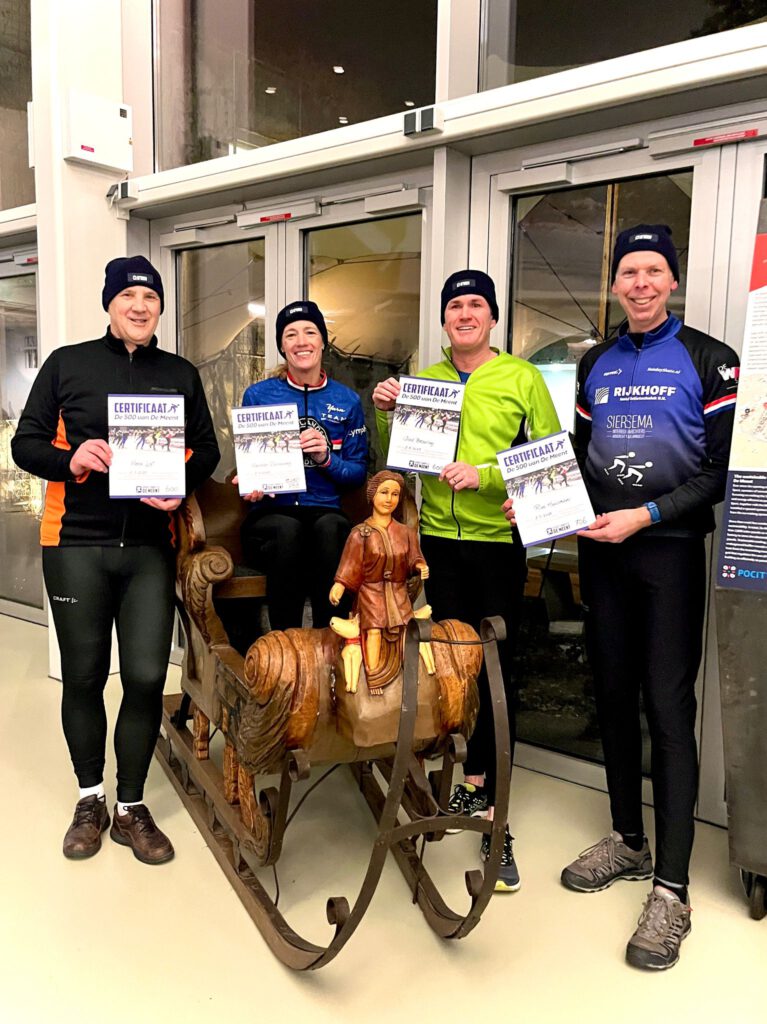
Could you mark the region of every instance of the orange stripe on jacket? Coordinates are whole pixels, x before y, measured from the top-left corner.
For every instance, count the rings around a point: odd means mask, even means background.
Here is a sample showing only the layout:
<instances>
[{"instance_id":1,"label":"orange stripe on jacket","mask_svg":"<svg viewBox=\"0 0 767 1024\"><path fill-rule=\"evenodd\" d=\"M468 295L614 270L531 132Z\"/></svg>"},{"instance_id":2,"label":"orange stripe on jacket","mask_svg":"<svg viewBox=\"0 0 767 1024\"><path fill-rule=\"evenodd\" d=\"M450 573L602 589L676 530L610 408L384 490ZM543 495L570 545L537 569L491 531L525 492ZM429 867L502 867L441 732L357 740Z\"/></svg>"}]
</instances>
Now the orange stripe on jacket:
<instances>
[{"instance_id":1,"label":"orange stripe on jacket","mask_svg":"<svg viewBox=\"0 0 767 1024\"><path fill-rule=\"evenodd\" d=\"M66 511L65 502L65 481L50 481L46 489L45 506L40 529L40 542L42 546L58 546L60 538L63 517ZM63 450L71 450L71 446L66 437L66 430L63 418L59 415L56 437L51 442L54 447Z\"/></svg>"}]
</instances>

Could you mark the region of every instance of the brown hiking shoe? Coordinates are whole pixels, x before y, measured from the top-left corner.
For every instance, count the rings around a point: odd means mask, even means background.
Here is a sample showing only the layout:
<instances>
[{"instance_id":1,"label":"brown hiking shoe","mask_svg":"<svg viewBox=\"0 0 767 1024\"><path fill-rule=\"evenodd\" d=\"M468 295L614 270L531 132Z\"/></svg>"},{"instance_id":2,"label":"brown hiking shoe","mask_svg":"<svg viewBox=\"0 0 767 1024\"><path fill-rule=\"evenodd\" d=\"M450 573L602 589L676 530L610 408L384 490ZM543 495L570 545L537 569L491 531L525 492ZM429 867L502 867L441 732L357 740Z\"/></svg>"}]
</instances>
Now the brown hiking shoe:
<instances>
[{"instance_id":1,"label":"brown hiking shoe","mask_svg":"<svg viewBox=\"0 0 767 1024\"><path fill-rule=\"evenodd\" d=\"M94 795L82 799L77 803L73 819L65 835L63 843L63 855L71 859L84 859L95 855L101 847L101 834L109 825L110 821L105 800Z\"/></svg>"},{"instance_id":2,"label":"brown hiking shoe","mask_svg":"<svg viewBox=\"0 0 767 1024\"><path fill-rule=\"evenodd\" d=\"M569 889L580 892L595 892L604 890L620 879L633 880L650 879L653 875L653 868L651 856L646 838L640 851L634 851L622 841L622 836L614 831L591 847L581 853L571 864L564 868L561 874L562 884Z\"/></svg>"},{"instance_id":3,"label":"brown hiking shoe","mask_svg":"<svg viewBox=\"0 0 767 1024\"><path fill-rule=\"evenodd\" d=\"M678 961L681 942L691 931L691 907L663 888L656 886L648 896L636 930L627 945L626 958L628 963L639 968L661 970L672 967Z\"/></svg>"},{"instance_id":4,"label":"brown hiking shoe","mask_svg":"<svg viewBox=\"0 0 767 1024\"><path fill-rule=\"evenodd\" d=\"M174 855L174 849L169 839L156 825L147 807L143 804L138 804L131 807L126 815L119 815L115 806L110 837L117 843L131 848L135 857L145 864L159 864L171 860Z\"/></svg>"}]
</instances>

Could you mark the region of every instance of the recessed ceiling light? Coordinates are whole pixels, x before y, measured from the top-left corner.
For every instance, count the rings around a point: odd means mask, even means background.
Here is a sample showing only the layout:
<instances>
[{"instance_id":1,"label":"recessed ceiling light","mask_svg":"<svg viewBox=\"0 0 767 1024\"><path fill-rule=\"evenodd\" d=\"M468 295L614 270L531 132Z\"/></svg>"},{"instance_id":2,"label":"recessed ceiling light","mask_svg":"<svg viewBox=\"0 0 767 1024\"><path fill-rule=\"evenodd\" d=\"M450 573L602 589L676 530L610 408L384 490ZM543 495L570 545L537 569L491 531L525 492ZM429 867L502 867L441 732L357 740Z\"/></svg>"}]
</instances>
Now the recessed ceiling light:
<instances>
[{"instance_id":1,"label":"recessed ceiling light","mask_svg":"<svg viewBox=\"0 0 767 1024\"><path fill-rule=\"evenodd\" d=\"M273 95L277 93L277 88L274 86L269 86L265 89L265 93L269 95Z\"/></svg>"},{"instance_id":2,"label":"recessed ceiling light","mask_svg":"<svg viewBox=\"0 0 767 1024\"><path fill-rule=\"evenodd\" d=\"M404 100L404 105L408 107L413 107L415 106L415 102L411 100Z\"/></svg>"},{"instance_id":3,"label":"recessed ceiling light","mask_svg":"<svg viewBox=\"0 0 767 1024\"><path fill-rule=\"evenodd\" d=\"M249 314L255 318L263 318L265 315L265 304L254 302L249 302L247 306Z\"/></svg>"},{"instance_id":4,"label":"recessed ceiling light","mask_svg":"<svg viewBox=\"0 0 767 1024\"><path fill-rule=\"evenodd\" d=\"M345 70L343 66L339 65L334 65L333 68L334 73L339 74L337 75L344 74Z\"/></svg>"},{"instance_id":5,"label":"recessed ceiling light","mask_svg":"<svg viewBox=\"0 0 767 1024\"><path fill-rule=\"evenodd\" d=\"M339 116L339 120L338 118L340 124L345 125L349 123L348 118L349 117L343 116Z\"/></svg>"}]
</instances>

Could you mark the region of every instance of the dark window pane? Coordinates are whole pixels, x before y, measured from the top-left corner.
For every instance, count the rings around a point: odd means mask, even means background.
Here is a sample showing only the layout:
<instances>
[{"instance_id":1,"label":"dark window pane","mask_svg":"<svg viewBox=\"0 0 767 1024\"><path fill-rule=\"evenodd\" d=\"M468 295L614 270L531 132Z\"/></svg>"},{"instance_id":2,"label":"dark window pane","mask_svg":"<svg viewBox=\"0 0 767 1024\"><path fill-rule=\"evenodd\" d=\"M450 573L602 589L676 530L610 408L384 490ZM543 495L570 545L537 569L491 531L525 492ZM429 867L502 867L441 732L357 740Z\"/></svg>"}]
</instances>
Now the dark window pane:
<instances>
[{"instance_id":1,"label":"dark window pane","mask_svg":"<svg viewBox=\"0 0 767 1024\"><path fill-rule=\"evenodd\" d=\"M321 3L294 0L216 0L175 0L158 5L160 38L158 76L159 164L165 169L332 129L429 103L434 101L437 0L390 0L384 5L361 3L357 0L325 0Z\"/></svg>"},{"instance_id":2,"label":"dark window pane","mask_svg":"<svg viewBox=\"0 0 767 1024\"><path fill-rule=\"evenodd\" d=\"M221 459L213 477L221 480L233 469L235 462L231 431L231 407L240 405L245 388L264 375L265 245L263 239L182 252L179 257L179 352L199 369L211 411L221 452Z\"/></svg>"},{"instance_id":3,"label":"dark window pane","mask_svg":"<svg viewBox=\"0 0 767 1024\"><path fill-rule=\"evenodd\" d=\"M375 469L379 468L371 393L375 384L389 376L415 371L417 361L419 328L422 216L417 214L318 229L306 232L306 250L308 265L308 297L317 302L326 317L330 344L323 361L327 374L359 392L369 432L371 461Z\"/></svg>"},{"instance_id":4,"label":"dark window pane","mask_svg":"<svg viewBox=\"0 0 767 1024\"><path fill-rule=\"evenodd\" d=\"M488 89L532 79L560 71L767 20L767 0L682 0L659 9L649 5L625 11L612 0L571 0L567 2L541 3L534 0L485 0L483 11L483 42L481 88Z\"/></svg>"},{"instance_id":5,"label":"dark window pane","mask_svg":"<svg viewBox=\"0 0 767 1024\"><path fill-rule=\"evenodd\" d=\"M28 167L27 101L31 101L31 39L30 0L17 0L13 3L4 2L0 8L0 136L2 143L0 150L0 209L9 209L35 202L33 170Z\"/></svg>"}]
</instances>

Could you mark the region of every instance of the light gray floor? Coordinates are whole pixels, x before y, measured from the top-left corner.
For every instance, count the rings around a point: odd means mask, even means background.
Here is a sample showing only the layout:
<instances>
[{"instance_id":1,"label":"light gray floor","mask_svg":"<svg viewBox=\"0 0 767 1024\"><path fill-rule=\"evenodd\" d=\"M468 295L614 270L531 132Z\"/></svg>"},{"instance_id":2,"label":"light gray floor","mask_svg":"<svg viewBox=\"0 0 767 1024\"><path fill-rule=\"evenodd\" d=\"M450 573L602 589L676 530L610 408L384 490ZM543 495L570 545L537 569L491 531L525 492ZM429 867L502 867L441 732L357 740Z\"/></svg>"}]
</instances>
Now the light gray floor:
<instances>
[{"instance_id":1,"label":"light gray floor","mask_svg":"<svg viewBox=\"0 0 767 1024\"><path fill-rule=\"evenodd\" d=\"M750 921L735 870L728 867L726 832L705 825L698 828L693 867L693 930L677 967L662 975L635 972L623 963L624 948L642 904L647 883L621 883L602 894L583 896L564 891L557 880L562 865L605 832L608 807L604 795L522 770L514 772L512 821L524 888L517 894L496 896L476 931L459 944L442 943L426 926L395 865L390 863L365 921L336 962L317 975L297 976L275 962L158 766L153 766L145 798L176 846L177 858L163 867L146 867L110 840L90 862L68 862L59 850L77 796L59 723L59 685L46 677L47 635L45 629L0 616L0 736L4 805L0 860L0 1019L7 1024L40 1024L97 1021L195 1024L199 1021L376 1022L410 1018L421 1021L498 1021L528 1024L606 1020L630 1024L721 1021L744 1024L766 1021L767 922ZM279 869L287 918L316 940L328 940L323 906L328 895L353 896L369 852L373 822L343 768L310 798L289 833ZM476 865L476 839L458 835L427 849L431 866L457 903L462 899L462 871ZM120 681L112 676L108 688L109 719L114 720ZM114 800L112 759L107 766L109 799Z\"/></svg>"}]
</instances>

